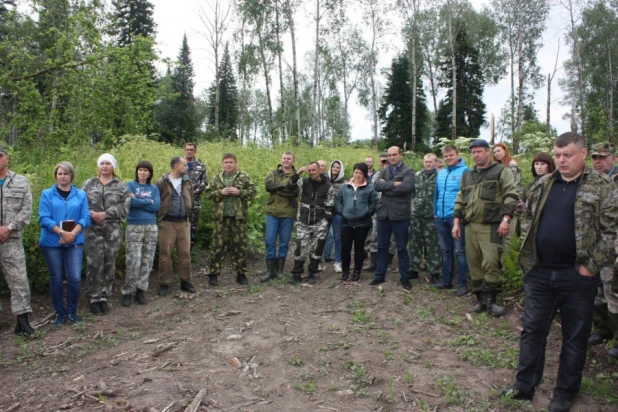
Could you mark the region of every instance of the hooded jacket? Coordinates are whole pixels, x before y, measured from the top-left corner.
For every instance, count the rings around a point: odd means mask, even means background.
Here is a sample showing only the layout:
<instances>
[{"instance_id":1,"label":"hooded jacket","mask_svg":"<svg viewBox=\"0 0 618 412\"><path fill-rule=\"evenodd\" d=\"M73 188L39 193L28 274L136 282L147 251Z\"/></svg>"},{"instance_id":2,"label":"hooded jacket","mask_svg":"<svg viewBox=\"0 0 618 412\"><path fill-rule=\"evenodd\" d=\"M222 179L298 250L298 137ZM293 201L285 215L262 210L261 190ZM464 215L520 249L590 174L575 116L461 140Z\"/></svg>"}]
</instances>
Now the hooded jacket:
<instances>
[{"instance_id":1,"label":"hooded jacket","mask_svg":"<svg viewBox=\"0 0 618 412\"><path fill-rule=\"evenodd\" d=\"M456 197L460 189L461 178L464 172L470 170L467 166L463 158L459 158L458 163L453 166L448 166L438 172L436 179L436 188L434 193L433 210L434 216L443 219L449 218L453 216Z\"/></svg>"},{"instance_id":2,"label":"hooded jacket","mask_svg":"<svg viewBox=\"0 0 618 412\"><path fill-rule=\"evenodd\" d=\"M352 179L342 185L335 198L335 211L342 215L342 227L372 227L372 217L376 210L378 198L377 194L374 190L372 185L366 182L355 189L352 183Z\"/></svg>"}]
</instances>

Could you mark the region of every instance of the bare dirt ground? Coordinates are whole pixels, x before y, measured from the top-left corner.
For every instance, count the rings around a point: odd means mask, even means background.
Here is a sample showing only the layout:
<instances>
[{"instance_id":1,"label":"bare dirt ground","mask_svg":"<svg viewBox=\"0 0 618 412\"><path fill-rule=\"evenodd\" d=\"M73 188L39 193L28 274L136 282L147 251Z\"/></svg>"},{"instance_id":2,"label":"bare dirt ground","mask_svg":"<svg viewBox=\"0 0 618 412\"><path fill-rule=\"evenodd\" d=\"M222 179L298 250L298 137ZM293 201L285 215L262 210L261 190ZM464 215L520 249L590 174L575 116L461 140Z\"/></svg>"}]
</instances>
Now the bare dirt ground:
<instances>
[{"instance_id":1,"label":"bare dirt ground","mask_svg":"<svg viewBox=\"0 0 618 412\"><path fill-rule=\"evenodd\" d=\"M0 411L45 411L64 410L87 411L182 411L194 405L196 411L468 411L539 410L547 407L555 381L560 345L558 321L549 339L545 378L532 404L498 399L497 391L512 384L517 363L521 308L516 298L507 302L507 316L501 319L464 315L472 303L472 297L457 298L454 291L434 291L423 283L415 283L411 294L400 287L394 272L380 288L367 286L371 276L364 273L362 285L340 285L330 264L316 285L291 286L283 282L259 283L264 266L262 257L251 259L250 285L244 288L234 283L234 276L228 268L215 289L208 286L205 268L194 265L193 281L199 293L192 299L181 299L176 283L167 298L156 297L158 275L153 274L148 306L120 307L117 282L109 316L92 317L88 312L84 281L80 314L88 321L79 327L68 324L58 329L43 324L40 339L25 341L12 335L14 321L7 296L1 298L4 312L0 313ZM590 349L583 389L572 411L617 411L618 364L609 361L605 347ZM50 296L34 296L32 319L40 321L52 312ZM191 403L200 391L203 396L201 406Z\"/></svg>"}]
</instances>

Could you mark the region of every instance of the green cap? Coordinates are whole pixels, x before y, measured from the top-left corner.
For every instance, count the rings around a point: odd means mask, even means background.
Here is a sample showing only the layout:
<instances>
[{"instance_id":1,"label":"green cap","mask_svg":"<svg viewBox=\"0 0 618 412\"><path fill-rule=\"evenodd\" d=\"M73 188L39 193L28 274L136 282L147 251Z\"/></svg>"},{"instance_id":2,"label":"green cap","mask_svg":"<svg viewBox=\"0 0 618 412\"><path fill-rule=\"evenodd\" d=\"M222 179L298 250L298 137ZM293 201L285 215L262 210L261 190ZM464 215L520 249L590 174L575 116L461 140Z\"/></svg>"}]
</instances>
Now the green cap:
<instances>
[{"instance_id":1,"label":"green cap","mask_svg":"<svg viewBox=\"0 0 618 412\"><path fill-rule=\"evenodd\" d=\"M592 151L591 155L604 156L608 156L612 154L615 154L615 148L614 144L606 142L604 143L599 143L592 145L593 150Z\"/></svg>"}]
</instances>

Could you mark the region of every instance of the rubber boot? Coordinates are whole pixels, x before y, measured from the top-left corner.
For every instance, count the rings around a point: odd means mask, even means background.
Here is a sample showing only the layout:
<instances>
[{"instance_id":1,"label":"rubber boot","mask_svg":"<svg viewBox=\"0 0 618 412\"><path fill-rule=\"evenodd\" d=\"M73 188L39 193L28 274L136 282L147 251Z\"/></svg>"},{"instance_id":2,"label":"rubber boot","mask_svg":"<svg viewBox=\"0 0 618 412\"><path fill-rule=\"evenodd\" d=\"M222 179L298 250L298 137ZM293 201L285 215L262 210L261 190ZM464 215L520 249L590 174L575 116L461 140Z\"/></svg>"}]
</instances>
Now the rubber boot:
<instances>
[{"instance_id":1,"label":"rubber boot","mask_svg":"<svg viewBox=\"0 0 618 412\"><path fill-rule=\"evenodd\" d=\"M23 334L29 337L34 337L35 333L34 329L30 325L28 319L28 312L17 316L17 323L14 332L16 334Z\"/></svg>"},{"instance_id":2,"label":"rubber boot","mask_svg":"<svg viewBox=\"0 0 618 412\"><path fill-rule=\"evenodd\" d=\"M369 263L368 266L363 267L362 269L366 271L372 272L376 270L377 253L370 253Z\"/></svg>"},{"instance_id":3,"label":"rubber boot","mask_svg":"<svg viewBox=\"0 0 618 412\"><path fill-rule=\"evenodd\" d=\"M301 282L302 278L302 277L301 273L293 273L291 277L288 281L289 284L296 284Z\"/></svg>"},{"instance_id":4,"label":"rubber boot","mask_svg":"<svg viewBox=\"0 0 618 412\"><path fill-rule=\"evenodd\" d=\"M272 279L274 279L276 275L275 275L277 260L275 259L266 259L266 272L265 276L261 278L261 282L267 282Z\"/></svg>"},{"instance_id":5,"label":"rubber boot","mask_svg":"<svg viewBox=\"0 0 618 412\"><path fill-rule=\"evenodd\" d=\"M504 307L497 305L496 301L497 297L497 292L493 291L490 294L488 309L488 310L493 316L498 317L503 315L504 313Z\"/></svg>"},{"instance_id":6,"label":"rubber boot","mask_svg":"<svg viewBox=\"0 0 618 412\"><path fill-rule=\"evenodd\" d=\"M479 291L480 292L475 292L475 294L477 298L477 302L469 311L469 313L480 313L486 310L487 308L486 300L483 292Z\"/></svg>"},{"instance_id":7,"label":"rubber boot","mask_svg":"<svg viewBox=\"0 0 618 412\"><path fill-rule=\"evenodd\" d=\"M280 280L284 278L284 275L283 271L285 264L286 258L278 258L276 262L276 270L275 274L276 278Z\"/></svg>"}]
</instances>

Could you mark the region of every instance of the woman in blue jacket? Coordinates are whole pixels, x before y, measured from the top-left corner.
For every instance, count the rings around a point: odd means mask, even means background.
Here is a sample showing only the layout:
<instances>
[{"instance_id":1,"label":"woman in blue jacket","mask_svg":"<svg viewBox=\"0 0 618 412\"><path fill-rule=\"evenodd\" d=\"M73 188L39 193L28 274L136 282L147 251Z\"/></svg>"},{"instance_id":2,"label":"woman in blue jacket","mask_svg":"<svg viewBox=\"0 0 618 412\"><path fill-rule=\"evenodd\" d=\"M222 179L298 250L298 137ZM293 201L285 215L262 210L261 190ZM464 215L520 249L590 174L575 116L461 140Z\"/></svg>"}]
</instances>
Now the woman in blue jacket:
<instances>
[{"instance_id":1,"label":"woman in blue jacket","mask_svg":"<svg viewBox=\"0 0 618 412\"><path fill-rule=\"evenodd\" d=\"M359 282L364 259L364 249L365 241L372 226L372 216L375 212L378 200L377 194L374 190L372 185L367 183L368 175L368 166L364 163L356 163L354 167L353 178L342 185L335 198L335 210L341 214L341 235L342 249L341 253L342 267L342 274L341 281L345 282L349 280L353 282ZM355 260L353 273L351 278L349 277L351 258L351 252L353 243Z\"/></svg>"},{"instance_id":2,"label":"woman in blue jacket","mask_svg":"<svg viewBox=\"0 0 618 412\"><path fill-rule=\"evenodd\" d=\"M62 161L55 166L54 173L57 183L42 192L39 204L39 222L41 229L39 244L50 274L50 292L55 312L54 326L60 326L67 321L74 323L80 323L84 320L76 314L80 295L84 237L82 231L90 225L90 216L87 197L85 193L72 184L75 177L75 171L71 163ZM66 277L67 282L66 303L65 307L63 281Z\"/></svg>"},{"instance_id":3,"label":"woman in blue jacket","mask_svg":"<svg viewBox=\"0 0 618 412\"><path fill-rule=\"evenodd\" d=\"M125 235L126 243L126 268L125 283L122 289L122 295L121 306L129 307L135 293L135 299L140 305L148 304L143 292L148 290L150 272L152 268L158 236L157 216L160 206L160 193L156 185L150 183L153 176L153 165L147 161L142 161L137 164L135 171L135 180L128 182L126 185L131 197L131 204L127 218L128 222Z\"/></svg>"}]
</instances>

